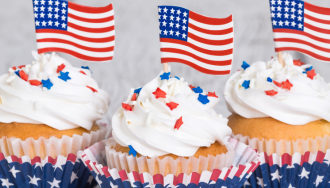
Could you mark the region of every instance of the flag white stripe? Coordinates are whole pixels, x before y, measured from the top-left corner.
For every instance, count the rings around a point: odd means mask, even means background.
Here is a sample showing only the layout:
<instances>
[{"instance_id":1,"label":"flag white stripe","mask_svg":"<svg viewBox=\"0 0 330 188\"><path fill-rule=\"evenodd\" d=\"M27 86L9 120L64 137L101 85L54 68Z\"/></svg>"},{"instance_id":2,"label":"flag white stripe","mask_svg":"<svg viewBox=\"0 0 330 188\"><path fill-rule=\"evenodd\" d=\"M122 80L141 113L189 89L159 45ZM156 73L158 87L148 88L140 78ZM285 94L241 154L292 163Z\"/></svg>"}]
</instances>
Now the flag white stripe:
<instances>
[{"instance_id":1,"label":"flag white stripe","mask_svg":"<svg viewBox=\"0 0 330 188\"><path fill-rule=\"evenodd\" d=\"M106 52L93 52L81 49L71 45L62 43L48 42L40 42L37 44L38 48L38 49L49 48L61 48L71 50L81 54L84 55L96 58L100 58L109 57L113 56L114 51Z\"/></svg>"},{"instance_id":2,"label":"flag white stripe","mask_svg":"<svg viewBox=\"0 0 330 188\"><path fill-rule=\"evenodd\" d=\"M189 24L192 24L198 27L209 30L223 30L228 29L233 27L233 22L227 23L228 24L218 25L211 25L202 23L194 20L190 18L189 19Z\"/></svg>"},{"instance_id":3,"label":"flag white stripe","mask_svg":"<svg viewBox=\"0 0 330 188\"><path fill-rule=\"evenodd\" d=\"M182 54L167 52L161 52L161 57L164 58L176 58L185 60L195 64L206 69L212 70L215 71L226 71L231 69L231 65L221 66L210 65L199 61L189 56L184 55Z\"/></svg>"},{"instance_id":4,"label":"flag white stripe","mask_svg":"<svg viewBox=\"0 0 330 188\"><path fill-rule=\"evenodd\" d=\"M330 30L330 25L329 24L325 24L313 21L307 18L306 19L305 17L304 22L319 28L326 29Z\"/></svg>"},{"instance_id":5,"label":"flag white stripe","mask_svg":"<svg viewBox=\"0 0 330 188\"><path fill-rule=\"evenodd\" d=\"M212 40L223 40L233 38L233 33L226 34L224 35L212 35L210 34L202 33L191 28L190 29L189 27L188 32L200 37L205 39Z\"/></svg>"},{"instance_id":6,"label":"flag white stripe","mask_svg":"<svg viewBox=\"0 0 330 188\"><path fill-rule=\"evenodd\" d=\"M86 13L78 11L68 8L68 13L70 13L83 18L93 19L97 19L106 18L114 15L114 14L113 10L107 12L101 13Z\"/></svg>"},{"instance_id":7,"label":"flag white stripe","mask_svg":"<svg viewBox=\"0 0 330 188\"><path fill-rule=\"evenodd\" d=\"M114 20L108 22L98 23L92 23L80 21L70 17L68 17L68 22L84 27L89 28L104 28L109 27L114 25Z\"/></svg>"},{"instance_id":8,"label":"flag white stripe","mask_svg":"<svg viewBox=\"0 0 330 188\"><path fill-rule=\"evenodd\" d=\"M308 33L317 37L326 39L330 39L330 35L328 34L321 33L310 29L308 27L304 27L304 32Z\"/></svg>"},{"instance_id":9,"label":"flag white stripe","mask_svg":"<svg viewBox=\"0 0 330 188\"><path fill-rule=\"evenodd\" d=\"M91 33L78 30L75 29L71 27L69 27L68 26L67 31L75 34L81 36L89 38L103 38L110 37L115 35L115 30L109 31L110 32L98 33Z\"/></svg>"},{"instance_id":10,"label":"flag white stripe","mask_svg":"<svg viewBox=\"0 0 330 188\"><path fill-rule=\"evenodd\" d=\"M192 44L201 48L209 50L218 51L232 49L233 47L233 43L232 43L225 45L211 45L202 43L194 40L188 37L187 42L188 42Z\"/></svg>"},{"instance_id":11,"label":"flag white stripe","mask_svg":"<svg viewBox=\"0 0 330 188\"><path fill-rule=\"evenodd\" d=\"M291 33L284 33L278 32L274 32L274 39L286 38L290 38L302 40L316 45L324 48L330 49L330 44L328 43L321 42L308 37L303 35Z\"/></svg>"},{"instance_id":12,"label":"flag white stripe","mask_svg":"<svg viewBox=\"0 0 330 188\"><path fill-rule=\"evenodd\" d=\"M161 42L161 48L170 48L183 50L187 52L189 52L198 56L205 59L213 61L221 61L230 60L232 57L232 55L218 56L211 55L203 53L199 51L197 51L187 46L179 44L165 42Z\"/></svg>"},{"instance_id":13,"label":"flag white stripe","mask_svg":"<svg viewBox=\"0 0 330 188\"><path fill-rule=\"evenodd\" d=\"M54 38L61 39L73 42L80 45L93 48L103 48L110 47L114 46L115 42L116 41L107 42L103 43L99 43L89 42L78 39L75 38L68 35L63 34L51 33L38 33L36 34L37 40L40 39Z\"/></svg>"},{"instance_id":14,"label":"flag white stripe","mask_svg":"<svg viewBox=\"0 0 330 188\"><path fill-rule=\"evenodd\" d=\"M306 14L315 18L322 19L322 20L326 20L330 21L330 15L325 15L313 12L305 8L304 11L305 16Z\"/></svg>"},{"instance_id":15,"label":"flag white stripe","mask_svg":"<svg viewBox=\"0 0 330 188\"><path fill-rule=\"evenodd\" d=\"M319 50L311 47L310 46L299 43L287 42L283 42L275 41L275 47L277 48L290 47L303 49L314 53L321 56L328 58L330 58L330 53L329 53L322 51Z\"/></svg>"}]
</instances>

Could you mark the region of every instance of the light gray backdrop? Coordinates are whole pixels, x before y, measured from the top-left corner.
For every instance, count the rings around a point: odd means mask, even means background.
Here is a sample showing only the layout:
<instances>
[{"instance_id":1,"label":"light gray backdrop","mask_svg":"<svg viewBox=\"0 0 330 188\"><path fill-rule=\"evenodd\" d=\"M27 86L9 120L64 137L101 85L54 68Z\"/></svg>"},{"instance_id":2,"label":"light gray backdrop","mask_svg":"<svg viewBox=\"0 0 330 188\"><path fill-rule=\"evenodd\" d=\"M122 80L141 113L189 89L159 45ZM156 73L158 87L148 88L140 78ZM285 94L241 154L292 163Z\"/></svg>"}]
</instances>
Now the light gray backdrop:
<instances>
[{"instance_id":1,"label":"light gray backdrop","mask_svg":"<svg viewBox=\"0 0 330 188\"><path fill-rule=\"evenodd\" d=\"M73 2L89 6L105 6L113 2L115 15L115 27L116 33L114 58L112 62L100 63L83 62L68 55L61 54L75 66L90 66L94 77L102 88L108 92L112 100L111 105L105 119L109 122L113 114L126 98L131 87L137 88L144 85L156 76L162 69L160 62L158 15L158 5L173 5L180 6L210 17L225 17L234 14L234 42L234 58L232 72L234 72L240 67L243 60L250 63L260 60L266 61L275 55L268 0L145 0L72 0ZM0 5L0 74L6 73L11 66L31 63L32 59L31 51L36 49L36 43L34 21L32 5L32 0L1 0ZM223 95L223 90L225 83L229 76L212 76L201 73L185 65L172 63L172 74L183 78L194 86L200 86L207 91L215 91L220 97L220 102L216 107L216 111L226 116L230 114L226 106ZM318 61L299 53L292 53L295 58L300 58L304 62L313 64L317 73L320 73L328 83L330 79L330 64ZM330 0L307 0L309 2L319 6L330 7Z\"/></svg>"}]
</instances>

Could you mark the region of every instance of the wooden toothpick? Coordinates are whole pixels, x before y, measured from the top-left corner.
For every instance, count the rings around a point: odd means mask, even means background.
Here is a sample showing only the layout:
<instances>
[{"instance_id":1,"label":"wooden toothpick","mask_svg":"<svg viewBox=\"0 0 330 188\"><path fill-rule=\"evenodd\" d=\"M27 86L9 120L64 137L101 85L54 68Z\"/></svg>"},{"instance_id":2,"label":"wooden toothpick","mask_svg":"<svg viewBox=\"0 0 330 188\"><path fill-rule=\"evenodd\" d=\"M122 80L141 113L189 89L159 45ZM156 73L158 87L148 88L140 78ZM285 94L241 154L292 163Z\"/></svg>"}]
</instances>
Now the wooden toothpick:
<instances>
[{"instance_id":1,"label":"wooden toothpick","mask_svg":"<svg viewBox=\"0 0 330 188\"><path fill-rule=\"evenodd\" d=\"M279 63L283 66L281 67L285 67L285 63L283 57L282 56L282 52L278 52L278 59Z\"/></svg>"},{"instance_id":2,"label":"wooden toothpick","mask_svg":"<svg viewBox=\"0 0 330 188\"><path fill-rule=\"evenodd\" d=\"M170 72L168 70L168 64L167 63L163 63L164 73Z\"/></svg>"}]
</instances>

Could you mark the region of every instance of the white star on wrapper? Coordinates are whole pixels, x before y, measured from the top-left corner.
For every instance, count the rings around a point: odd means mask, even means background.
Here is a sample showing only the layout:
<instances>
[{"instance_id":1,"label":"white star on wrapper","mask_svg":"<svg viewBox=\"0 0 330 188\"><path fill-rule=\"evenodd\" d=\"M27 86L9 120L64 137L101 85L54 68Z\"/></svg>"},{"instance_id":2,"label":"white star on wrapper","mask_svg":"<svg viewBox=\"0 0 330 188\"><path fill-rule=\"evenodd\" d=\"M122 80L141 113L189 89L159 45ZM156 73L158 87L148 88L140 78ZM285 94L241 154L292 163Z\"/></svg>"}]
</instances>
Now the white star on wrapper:
<instances>
[{"instance_id":1,"label":"white star on wrapper","mask_svg":"<svg viewBox=\"0 0 330 188\"><path fill-rule=\"evenodd\" d=\"M300 22L298 25L299 30L300 28L301 30L303 26Z\"/></svg>"},{"instance_id":2,"label":"white star on wrapper","mask_svg":"<svg viewBox=\"0 0 330 188\"><path fill-rule=\"evenodd\" d=\"M45 10L45 7L41 6L43 7L40 7L40 10L43 11Z\"/></svg>"},{"instance_id":3,"label":"white star on wrapper","mask_svg":"<svg viewBox=\"0 0 330 188\"><path fill-rule=\"evenodd\" d=\"M279 26L283 26L283 22L281 21L277 24L279 24Z\"/></svg>"},{"instance_id":4,"label":"white star on wrapper","mask_svg":"<svg viewBox=\"0 0 330 188\"><path fill-rule=\"evenodd\" d=\"M59 163L55 163L54 167L54 171L58 170L56 169L58 168L63 171L62 165ZM63 26L62 25L62 27L63 27Z\"/></svg>"},{"instance_id":5,"label":"white star on wrapper","mask_svg":"<svg viewBox=\"0 0 330 188\"><path fill-rule=\"evenodd\" d=\"M44 21L42 22L42 26L46 26L47 23Z\"/></svg>"},{"instance_id":6,"label":"white star on wrapper","mask_svg":"<svg viewBox=\"0 0 330 188\"><path fill-rule=\"evenodd\" d=\"M275 18L275 13L272 12L271 15L272 18Z\"/></svg>"},{"instance_id":7,"label":"white star on wrapper","mask_svg":"<svg viewBox=\"0 0 330 188\"><path fill-rule=\"evenodd\" d=\"M185 18L181 21L185 24L186 24L187 20Z\"/></svg>"},{"instance_id":8,"label":"white star on wrapper","mask_svg":"<svg viewBox=\"0 0 330 188\"><path fill-rule=\"evenodd\" d=\"M295 13L296 9L295 8L291 8L291 12L294 13Z\"/></svg>"},{"instance_id":9,"label":"white star on wrapper","mask_svg":"<svg viewBox=\"0 0 330 188\"><path fill-rule=\"evenodd\" d=\"M57 14L59 10L59 9L57 6L54 10Z\"/></svg>"},{"instance_id":10,"label":"white star on wrapper","mask_svg":"<svg viewBox=\"0 0 330 188\"><path fill-rule=\"evenodd\" d=\"M178 15L182 14L181 13L180 9L178 9L177 12Z\"/></svg>"},{"instance_id":11,"label":"white star on wrapper","mask_svg":"<svg viewBox=\"0 0 330 188\"><path fill-rule=\"evenodd\" d=\"M54 178L53 181L54 182L49 182L48 180L48 184L49 183L51 187L49 188L59 188L59 183L62 181L59 181Z\"/></svg>"},{"instance_id":12,"label":"white star on wrapper","mask_svg":"<svg viewBox=\"0 0 330 188\"><path fill-rule=\"evenodd\" d=\"M99 178L97 174L95 179L97 182L99 186L100 184L100 187L103 182L99 179Z\"/></svg>"},{"instance_id":13,"label":"white star on wrapper","mask_svg":"<svg viewBox=\"0 0 330 188\"><path fill-rule=\"evenodd\" d=\"M5 187L9 188L11 186L15 184L10 183L8 179L4 179L0 178L1 182L2 182L2 186Z\"/></svg>"},{"instance_id":14,"label":"white star on wrapper","mask_svg":"<svg viewBox=\"0 0 330 188\"><path fill-rule=\"evenodd\" d=\"M40 22L38 21L35 22L36 26L40 26Z\"/></svg>"},{"instance_id":15,"label":"white star on wrapper","mask_svg":"<svg viewBox=\"0 0 330 188\"><path fill-rule=\"evenodd\" d=\"M317 175L316 182L315 183L316 187L321 183L322 183L324 176L321 176Z\"/></svg>"},{"instance_id":16,"label":"white star on wrapper","mask_svg":"<svg viewBox=\"0 0 330 188\"><path fill-rule=\"evenodd\" d=\"M298 6L298 8L302 8L303 6L303 4L299 3Z\"/></svg>"},{"instance_id":17,"label":"white star on wrapper","mask_svg":"<svg viewBox=\"0 0 330 188\"><path fill-rule=\"evenodd\" d=\"M278 19L279 17L280 19L282 15L279 11L277 14Z\"/></svg>"},{"instance_id":18,"label":"white star on wrapper","mask_svg":"<svg viewBox=\"0 0 330 188\"><path fill-rule=\"evenodd\" d=\"M57 19L58 19L59 15L57 14L55 14L54 18Z\"/></svg>"},{"instance_id":19,"label":"white star on wrapper","mask_svg":"<svg viewBox=\"0 0 330 188\"><path fill-rule=\"evenodd\" d=\"M280 0L278 0L277 4L278 2L278 5L280 5L282 4L282 1Z\"/></svg>"},{"instance_id":20,"label":"white star on wrapper","mask_svg":"<svg viewBox=\"0 0 330 188\"><path fill-rule=\"evenodd\" d=\"M60 4L58 0L55 2L56 7L57 6Z\"/></svg>"},{"instance_id":21,"label":"white star on wrapper","mask_svg":"<svg viewBox=\"0 0 330 188\"><path fill-rule=\"evenodd\" d=\"M40 18L44 18L45 14L43 13L41 13L40 16Z\"/></svg>"},{"instance_id":22,"label":"white star on wrapper","mask_svg":"<svg viewBox=\"0 0 330 188\"><path fill-rule=\"evenodd\" d=\"M164 33L164 35L167 35L168 32L165 28Z\"/></svg>"},{"instance_id":23,"label":"white star on wrapper","mask_svg":"<svg viewBox=\"0 0 330 188\"><path fill-rule=\"evenodd\" d=\"M185 12L183 14L184 17L187 17L187 14L189 13Z\"/></svg>"},{"instance_id":24,"label":"white star on wrapper","mask_svg":"<svg viewBox=\"0 0 330 188\"><path fill-rule=\"evenodd\" d=\"M56 28L57 27L58 27L60 23L57 21L55 23Z\"/></svg>"},{"instance_id":25,"label":"white star on wrapper","mask_svg":"<svg viewBox=\"0 0 330 188\"><path fill-rule=\"evenodd\" d=\"M67 24L63 23L61 24L62 28L65 28L67 26L65 25Z\"/></svg>"},{"instance_id":26,"label":"white star on wrapper","mask_svg":"<svg viewBox=\"0 0 330 188\"><path fill-rule=\"evenodd\" d=\"M165 13L163 16L163 20L164 18L166 21L167 17Z\"/></svg>"},{"instance_id":27,"label":"white star on wrapper","mask_svg":"<svg viewBox=\"0 0 330 188\"><path fill-rule=\"evenodd\" d=\"M15 169L15 166L12 166L14 167L9 170L13 175L15 179L16 178L16 174L20 172L22 171L20 171Z\"/></svg>"},{"instance_id":28,"label":"white star on wrapper","mask_svg":"<svg viewBox=\"0 0 330 188\"><path fill-rule=\"evenodd\" d=\"M277 11L281 11L282 9L281 5L280 7L279 5L277 8Z\"/></svg>"},{"instance_id":29,"label":"white star on wrapper","mask_svg":"<svg viewBox=\"0 0 330 188\"><path fill-rule=\"evenodd\" d=\"M324 159L323 162L324 163L328 165L330 164L330 160Z\"/></svg>"},{"instance_id":30,"label":"white star on wrapper","mask_svg":"<svg viewBox=\"0 0 330 188\"><path fill-rule=\"evenodd\" d=\"M34 4L37 5L38 5L38 0L34 0Z\"/></svg>"},{"instance_id":31,"label":"white star on wrapper","mask_svg":"<svg viewBox=\"0 0 330 188\"><path fill-rule=\"evenodd\" d=\"M169 31L171 36L172 34L173 36L174 31L172 30Z\"/></svg>"},{"instance_id":32,"label":"white star on wrapper","mask_svg":"<svg viewBox=\"0 0 330 188\"><path fill-rule=\"evenodd\" d=\"M180 16L176 17L176 21L180 22L178 21L180 21L180 17L178 17Z\"/></svg>"},{"instance_id":33,"label":"white star on wrapper","mask_svg":"<svg viewBox=\"0 0 330 188\"><path fill-rule=\"evenodd\" d=\"M182 30L186 31L184 30L186 30L186 26L183 25L182 28Z\"/></svg>"},{"instance_id":34,"label":"white star on wrapper","mask_svg":"<svg viewBox=\"0 0 330 188\"><path fill-rule=\"evenodd\" d=\"M173 8L170 10L172 15L173 14L175 13L175 10Z\"/></svg>"},{"instance_id":35,"label":"white star on wrapper","mask_svg":"<svg viewBox=\"0 0 330 188\"><path fill-rule=\"evenodd\" d=\"M93 180L94 179L92 175L90 175L88 179L87 183L91 184Z\"/></svg>"},{"instance_id":36,"label":"white star on wrapper","mask_svg":"<svg viewBox=\"0 0 330 188\"><path fill-rule=\"evenodd\" d=\"M76 175L80 172L79 171L76 173L72 172L72 174L70 180L70 184L73 184L71 183L75 180L80 178Z\"/></svg>"},{"instance_id":37,"label":"white star on wrapper","mask_svg":"<svg viewBox=\"0 0 330 188\"><path fill-rule=\"evenodd\" d=\"M275 0L271 0L272 5L275 5L276 3L276 1Z\"/></svg>"},{"instance_id":38,"label":"white star on wrapper","mask_svg":"<svg viewBox=\"0 0 330 188\"><path fill-rule=\"evenodd\" d=\"M49 8L48 6L48 11L51 12L52 12L53 7L52 9L51 5Z\"/></svg>"},{"instance_id":39,"label":"white star on wrapper","mask_svg":"<svg viewBox=\"0 0 330 188\"><path fill-rule=\"evenodd\" d=\"M294 1L292 1L291 5L294 7L296 4L296 2Z\"/></svg>"},{"instance_id":40,"label":"white star on wrapper","mask_svg":"<svg viewBox=\"0 0 330 188\"><path fill-rule=\"evenodd\" d=\"M41 5L45 5L45 0L42 0L40 1Z\"/></svg>"},{"instance_id":41,"label":"white star on wrapper","mask_svg":"<svg viewBox=\"0 0 330 188\"><path fill-rule=\"evenodd\" d=\"M164 13L167 13L168 8L167 10L166 6L163 10Z\"/></svg>"},{"instance_id":42,"label":"white star on wrapper","mask_svg":"<svg viewBox=\"0 0 330 188\"><path fill-rule=\"evenodd\" d=\"M48 15L48 18L52 18L52 14L50 12Z\"/></svg>"},{"instance_id":43,"label":"white star on wrapper","mask_svg":"<svg viewBox=\"0 0 330 188\"><path fill-rule=\"evenodd\" d=\"M290 185L289 183L289 187L287 188L294 188L291 183Z\"/></svg>"},{"instance_id":44,"label":"white star on wrapper","mask_svg":"<svg viewBox=\"0 0 330 188\"><path fill-rule=\"evenodd\" d=\"M304 167L303 168L303 169L300 175L299 176L302 180L305 176L306 179L310 179L309 178L308 176L310 172L306 171Z\"/></svg>"},{"instance_id":45,"label":"white star on wrapper","mask_svg":"<svg viewBox=\"0 0 330 188\"><path fill-rule=\"evenodd\" d=\"M298 21L302 21L302 17L300 15L298 18Z\"/></svg>"},{"instance_id":46,"label":"white star on wrapper","mask_svg":"<svg viewBox=\"0 0 330 188\"><path fill-rule=\"evenodd\" d=\"M180 32L178 30L176 33L176 36L179 36L180 34Z\"/></svg>"},{"instance_id":47,"label":"white star on wrapper","mask_svg":"<svg viewBox=\"0 0 330 188\"><path fill-rule=\"evenodd\" d=\"M277 21L273 20L273 25L276 26L277 25Z\"/></svg>"},{"instance_id":48,"label":"white star on wrapper","mask_svg":"<svg viewBox=\"0 0 330 188\"><path fill-rule=\"evenodd\" d=\"M35 18L38 18L38 14L35 13L34 16L35 14Z\"/></svg>"},{"instance_id":49,"label":"white star on wrapper","mask_svg":"<svg viewBox=\"0 0 330 188\"><path fill-rule=\"evenodd\" d=\"M289 18L289 14L285 13L284 16L287 20Z\"/></svg>"},{"instance_id":50,"label":"white star on wrapper","mask_svg":"<svg viewBox=\"0 0 330 188\"><path fill-rule=\"evenodd\" d=\"M167 22L164 21L162 22L163 26L166 26Z\"/></svg>"},{"instance_id":51,"label":"white star on wrapper","mask_svg":"<svg viewBox=\"0 0 330 188\"><path fill-rule=\"evenodd\" d=\"M172 21L174 21L174 16L172 14L170 17L171 22Z\"/></svg>"},{"instance_id":52,"label":"white star on wrapper","mask_svg":"<svg viewBox=\"0 0 330 188\"><path fill-rule=\"evenodd\" d=\"M170 27L173 27L174 23L172 22L168 24L170 24Z\"/></svg>"},{"instance_id":53,"label":"white star on wrapper","mask_svg":"<svg viewBox=\"0 0 330 188\"><path fill-rule=\"evenodd\" d=\"M271 11L275 11L275 7L273 5L271 8Z\"/></svg>"},{"instance_id":54,"label":"white star on wrapper","mask_svg":"<svg viewBox=\"0 0 330 188\"><path fill-rule=\"evenodd\" d=\"M176 28L179 28L180 26L180 24L178 22L176 25Z\"/></svg>"},{"instance_id":55,"label":"white star on wrapper","mask_svg":"<svg viewBox=\"0 0 330 188\"><path fill-rule=\"evenodd\" d=\"M64 9L61 10L62 14L66 14L66 10Z\"/></svg>"},{"instance_id":56,"label":"white star on wrapper","mask_svg":"<svg viewBox=\"0 0 330 188\"><path fill-rule=\"evenodd\" d=\"M184 32L182 35L182 38L186 39L184 38L186 38L186 34Z\"/></svg>"},{"instance_id":57,"label":"white star on wrapper","mask_svg":"<svg viewBox=\"0 0 330 188\"><path fill-rule=\"evenodd\" d=\"M270 180L274 181L276 178L279 182L282 177L282 176L279 175L279 173L278 169L273 173L271 173L272 179Z\"/></svg>"},{"instance_id":58,"label":"white star on wrapper","mask_svg":"<svg viewBox=\"0 0 330 188\"><path fill-rule=\"evenodd\" d=\"M289 26L290 22L289 23L286 19L285 24L287 26Z\"/></svg>"},{"instance_id":59,"label":"white star on wrapper","mask_svg":"<svg viewBox=\"0 0 330 188\"><path fill-rule=\"evenodd\" d=\"M66 18L63 14L61 18L63 22L64 21L65 21Z\"/></svg>"},{"instance_id":60,"label":"white star on wrapper","mask_svg":"<svg viewBox=\"0 0 330 188\"><path fill-rule=\"evenodd\" d=\"M66 3L64 1L62 4L62 8L66 8Z\"/></svg>"},{"instance_id":61,"label":"white star on wrapper","mask_svg":"<svg viewBox=\"0 0 330 188\"><path fill-rule=\"evenodd\" d=\"M53 1L51 0L49 0L48 3L49 5L53 5Z\"/></svg>"},{"instance_id":62,"label":"white star on wrapper","mask_svg":"<svg viewBox=\"0 0 330 188\"><path fill-rule=\"evenodd\" d=\"M299 15L301 15L303 11L299 9L298 12Z\"/></svg>"},{"instance_id":63,"label":"white star on wrapper","mask_svg":"<svg viewBox=\"0 0 330 188\"><path fill-rule=\"evenodd\" d=\"M51 26L52 26L53 22L50 20L49 19L48 25Z\"/></svg>"},{"instance_id":64,"label":"white star on wrapper","mask_svg":"<svg viewBox=\"0 0 330 188\"><path fill-rule=\"evenodd\" d=\"M35 174L32 179L28 174L29 180L30 178L29 184L32 184L38 186L38 181L42 180L40 178L36 178Z\"/></svg>"},{"instance_id":65,"label":"white star on wrapper","mask_svg":"<svg viewBox=\"0 0 330 188\"><path fill-rule=\"evenodd\" d=\"M160 14L162 10L159 6L158 11Z\"/></svg>"},{"instance_id":66,"label":"white star on wrapper","mask_svg":"<svg viewBox=\"0 0 330 188\"><path fill-rule=\"evenodd\" d=\"M291 24L294 28L296 25L296 24L293 20L293 22L291 22Z\"/></svg>"},{"instance_id":67,"label":"white star on wrapper","mask_svg":"<svg viewBox=\"0 0 330 188\"><path fill-rule=\"evenodd\" d=\"M257 184L261 186L261 187L265 187L264 186L263 178L256 177L257 179Z\"/></svg>"},{"instance_id":68,"label":"white star on wrapper","mask_svg":"<svg viewBox=\"0 0 330 188\"><path fill-rule=\"evenodd\" d=\"M162 30L160 28L159 32L160 36L162 34Z\"/></svg>"},{"instance_id":69,"label":"white star on wrapper","mask_svg":"<svg viewBox=\"0 0 330 188\"><path fill-rule=\"evenodd\" d=\"M34 11L37 12L38 11L38 7L34 7Z\"/></svg>"},{"instance_id":70,"label":"white star on wrapper","mask_svg":"<svg viewBox=\"0 0 330 188\"><path fill-rule=\"evenodd\" d=\"M291 15L291 19L295 19L296 16L293 14Z\"/></svg>"},{"instance_id":71,"label":"white star on wrapper","mask_svg":"<svg viewBox=\"0 0 330 188\"><path fill-rule=\"evenodd\" d=\"M287 0L285 2L286 7L287 6L289 6L289 1Z\"/></svg>"},{"instance_id":72,"label":"white star on wrapper","mask_svg":"<svg viewBox=\"0 0 330 188\"><path fill-rule=\"evenodd\" d=\"M111 188L118 188L118 186L113 184L110 180L110 184Z\"/></svg>"},{"instance_id":73,"label":"white star on wrapper","mask_svg":"<svg viewBox=\"0 0 330 188\"><path fill-rule=\"evenodd\" d=\"M36 163L35 164L34 170L35 169L38 167L40 167L42 170L42 166L41 163L38 162Z\"/></svg>"},{"instance_id":74,"label":"white star on wrapper","mask_svg":"<svg viewBox=\"0 0 330 188\"><path fill-rule=\"evenodd\" d=\"M289 11L289 8L287 7L284 8L286 13L287 12Z\"/></svg>"}]
</instances>

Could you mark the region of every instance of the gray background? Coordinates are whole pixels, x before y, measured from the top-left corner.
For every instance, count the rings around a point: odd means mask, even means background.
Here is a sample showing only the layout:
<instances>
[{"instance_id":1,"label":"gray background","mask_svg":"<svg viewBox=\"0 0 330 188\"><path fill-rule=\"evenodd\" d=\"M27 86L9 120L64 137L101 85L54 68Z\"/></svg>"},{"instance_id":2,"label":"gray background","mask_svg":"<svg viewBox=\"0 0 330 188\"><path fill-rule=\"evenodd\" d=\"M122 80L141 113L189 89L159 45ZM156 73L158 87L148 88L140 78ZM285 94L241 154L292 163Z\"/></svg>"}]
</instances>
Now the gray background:
<instances>
[{"instance_id":1,"label":"gray background","mask_svg":"<svg viewBox=\"0 0 330 188\"><path fill-rule=\"evenodd\" d=\"M105 119L108 123L113 114L126 98L131 87L137 88L144 85L156 76L163 69L160 61L158 17L158 5L173 5L180 6L210 17L225 17L234 14L234 58L232 72L236 72L243 60L249 63L261 60L266 61L275 55L268 0L145 0L73 0L73 2L89 6L107 6L110 2L114 4L116 38L115 53L113 61L104 63L98 63L84 62L68 55L61 55L75 66L90 66L94 76L101 88L108 92L112 101ZM7 73L8 67L31 63L33 59L30 50L36 50L36 43L34 21L32 5L32 0L2 0L0 7L0 74ZM201 73L183 64L171 63L172 74L183 78L194 86L200 86L207 91L216 91L220 98L220 102L216 107L216 111L226 116L230 114L226 106L223 95L223 90L225 83L229 76L214 76ZM314 65L317 73L321 74L328 83L330 79L330 64L318 61L299 53L292 53L293 57ZM307 0L309 2L319 6L330 7L330 0Z\"/></svg>"}]
</instances>

